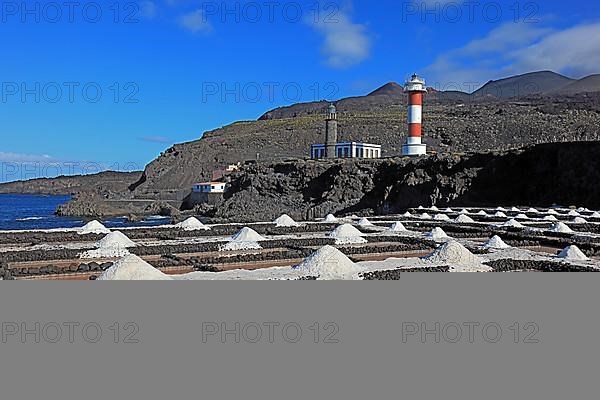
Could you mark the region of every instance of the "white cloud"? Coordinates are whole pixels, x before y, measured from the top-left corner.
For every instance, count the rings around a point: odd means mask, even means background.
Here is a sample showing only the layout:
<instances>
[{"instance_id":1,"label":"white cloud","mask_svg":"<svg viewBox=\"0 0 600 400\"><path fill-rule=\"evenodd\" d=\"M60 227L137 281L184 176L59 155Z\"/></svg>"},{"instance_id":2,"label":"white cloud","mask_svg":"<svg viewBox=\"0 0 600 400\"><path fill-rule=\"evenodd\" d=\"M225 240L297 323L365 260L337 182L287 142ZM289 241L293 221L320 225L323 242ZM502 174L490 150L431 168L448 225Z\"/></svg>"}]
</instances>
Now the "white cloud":
<instances>
[{"instance_id":1,"label":"white cloud","mask_svg":"<svg viewBox=\"0 0 600 400\"><path fill-rule=\"evenodd\" d=\"M109 170L124 170L129 171L142 169L130 161L121 165L115 162L100 162L81 160L69 160L61 159L45 154L37 154L0 152L0 182L7 182L46 177L54 177L64 175L77 175L98 173Z\"/></svg>"},{"instance_id":2,"label":"white cloud","mask_svg":"<svg viewBox=\"0 0 600 400\"><path fill-rule=\"evenodd\" d=\"M515 61L511 68L518 70L550 69L579 76L587 75L600 72L600 27L600 23L595 23L576 26L565 30L551 33L538 42L528 47L515 50L512 55Z\"/></svg>"},{"instance_id":3,"label":"white cloud","mask_svg":"<svg viewBox=\"0 0 600 400\"><path fill-rule=\"evenodd\" d=\"M139 13L139 14L142 18L151 19L157 16L158 10L158 8L155 2L151 1L143 0L145 1L138 1Z\"/></svg>"},{"instance_id":4,"label":"white cloud","mask_svg":"<svg viewBox=\"0 0 600 400\"><path fill-rule=\"evenodd\" d=\"M464 46L442 54L422 72L428 79L429 83L442 89L450 88L471 91L491 79L541 70L550 70L578 77L598 72L598 65L600 65L600 42L591 38L600 37L600 23L579 25L561 30L554 29L537 24L511 22L500 26L489 32L485 37L473 40Z\"/></svg>"},{"instance_id":5,"label":"white cloud","mask_svg":"<svg viewBox=\"0 0 600 400\"><path fill-rule=\"evenodd\" d=\"M46 163L59 162L58 160L49 155L31 154L20 153L0 152L0 162L9 163Z\"/></svg>"},{"instance_id":6,"label":"white cloud","mask_svg":"<svg viewBox=\"0 0 600 400\"><path fill-rule=\"evenodd\" d=\"M459 5L463 3L463 0L413 0L413 3L424 8L425 5L431 9L432 9L436 7L440 7L440 8L448 4L452 4Z\"/></svg>"},{"instance_id":7,"label":"white cloud","mask_svg":"<svg viewBox=\"0 0 600 400\"><path fill-rule=\"evenodd\" d=\"M189 31L193 33L200 33L198 32L208 33L213 30L212 26L208 20L203 10L199 9L184 15L179 18L179 24L184 28Z\"/></svg>"},{"instance_id":8,"label":"white cloud","mask_svg":"<svg viewBox=\"0 0 600 400\"><path fill-rule=\"evenodd\" d=\"M369 36L367 27L362 24L354 23L348 14L340 10L336 14L330 17L325 17L318 21L311 21L311 25L324 37L324 42L321 49L322 54L325 56L325 63L330 66L336 68L346 68L360 63L369 58L371 50L371 39Z\"/></svg>"},{"instance_id":9,"label":"white cloud","mask_svg":"<svg viewBox=\"0 0 600 400\"><path fill-rule=\"evenodd\" d=\"M165 136L157 135L152 135L148 136L145 136L141 138L139 138L143 141L154 143L158 143L165 144L173 143L173 140Z\"/></svg>"}]
</instances>

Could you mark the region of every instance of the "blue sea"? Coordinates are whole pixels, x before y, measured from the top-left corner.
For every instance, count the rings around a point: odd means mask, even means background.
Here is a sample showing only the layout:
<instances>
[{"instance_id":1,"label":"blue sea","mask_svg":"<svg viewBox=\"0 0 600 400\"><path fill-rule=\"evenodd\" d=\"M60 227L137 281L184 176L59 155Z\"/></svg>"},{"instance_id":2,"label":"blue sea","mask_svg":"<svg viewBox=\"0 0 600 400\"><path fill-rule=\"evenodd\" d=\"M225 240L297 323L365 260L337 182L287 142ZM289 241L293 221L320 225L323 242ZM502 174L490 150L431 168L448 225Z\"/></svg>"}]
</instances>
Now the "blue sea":
<instances>
[{"instance_id":1,"label":"blue sea","mask_svg":"<svg viewBox=\"0 0 600 400\"><path fill-rule=\"evenodd\" d=\"M0 194L0 230L19 230L42 229L67 228L81 227L87 222L82 219L54 216L56 208L70 200L70 196L15 195L7 194ZM110 228L128 227L135 226L155 226L169 223L170 218L158 217L150 217L142 222L134 223L128 223L124 217L118 218L113 218L100 221L106 226Z\"/></svg>"}]
</instances>

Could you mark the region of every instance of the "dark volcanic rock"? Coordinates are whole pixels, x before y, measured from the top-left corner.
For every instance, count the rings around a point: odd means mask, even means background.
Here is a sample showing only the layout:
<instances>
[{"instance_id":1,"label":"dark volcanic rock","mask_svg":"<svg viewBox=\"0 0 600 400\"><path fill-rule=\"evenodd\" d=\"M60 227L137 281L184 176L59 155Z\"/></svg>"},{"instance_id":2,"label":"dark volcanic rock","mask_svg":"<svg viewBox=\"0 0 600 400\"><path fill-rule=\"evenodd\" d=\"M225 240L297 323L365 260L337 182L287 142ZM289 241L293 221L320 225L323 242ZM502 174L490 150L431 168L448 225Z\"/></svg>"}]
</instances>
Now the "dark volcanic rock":
<instances>
[{"instance_id":1,"label":"dark volcanic rock","mask_svg":"<svg viewBox=\"0 0 600 400\"><path fill-rule=\"evenodd\" d=\"M534 146L526 149L496 154L492 153L459 155L443 154L415 159L401 158L374 160L295 161L269 165L262 164L249 166L234 175L224 201L217 209L216 216L244 221L270 220L285 212L296 219L311 218L329 213L347 214L352 213L395 213L421 205L438 205L491 206L499 204L531 204L541 206L549 206L556 203L580 205L595 209L600 208L600 187L589 183L600 180L600 142L586 143L551 144Z\"/></svg>"}]
</instances>

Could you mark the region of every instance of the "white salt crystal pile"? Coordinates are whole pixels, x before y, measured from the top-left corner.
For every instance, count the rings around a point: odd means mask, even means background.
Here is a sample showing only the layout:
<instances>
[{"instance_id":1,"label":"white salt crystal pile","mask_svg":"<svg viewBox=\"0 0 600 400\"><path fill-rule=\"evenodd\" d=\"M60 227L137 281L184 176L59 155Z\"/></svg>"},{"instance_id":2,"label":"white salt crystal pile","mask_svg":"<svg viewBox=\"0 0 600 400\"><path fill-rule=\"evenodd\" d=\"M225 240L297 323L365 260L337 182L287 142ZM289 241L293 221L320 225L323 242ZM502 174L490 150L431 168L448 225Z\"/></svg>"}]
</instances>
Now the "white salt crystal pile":
<instances>
[{"instance_id":1,"label":"white salt crystal pile","mask_svg":"<svg viewBox=\"0 0 600 400\"><path fill-rule=\"evenodd\" d=\"M512 206L514 207L511 207L510 211L513 212L520 212L520 209L516 207Z\"/></svg>"},{"instance_id":2,"label":"white salt crystal pile","mask_svg":"<svg viewBox=\"0 0 600 400\"><path fill-rule=\"evenodd\" d=\"M533 213L538 213L539 211L537 209L533 208L529 208L526 212Z\"/></svg>"},{"instance_id":3,"label":"white salt crystal pile","mask_svg":"<svg viewBox=\"0 0 600 400\"><path fill-rule=\"evenodd\" d=\"M588 222L587 221L585 218L579 217L575 217L572 221L572 223L580 224L584 224Z\"/></svg>"},{"instance_id":4,"label":"white salt crystal pile","mask_svg":"<svg viewBox=\"0 0 600 400\"><path fill-rule=\"evenodd\" d=\"M313 253L300 264L293 269L305 276L311 276L315 277L319 280L351 280L361 269L345 255L333 246L326 245Z\"/></svg>"},{"instance_id":5,"label":"white salt crystal pile","mask_svg":"<svg viewBox=\"0 0 600 400\"><path fill-rule=\"evenodd\" d=\"M329 214L325 217L324 222L329 223L333 223L338 222L338 218L336 218L333 214Z\"/></svg>"},{"instance_id":6,"label":"white salt crystal pile","mask_svg":"<svg viewBox=\"0 0 600 400\"><path fill-rule=\"evenodd\" d=\"M509 248L512 246L510 246L503 241L499 236L495 235L494 234L482 247L486 249L502 249Z\"/></svg>"},{"instance_id":7,"label":"white salt crystal pile","mask_svg":"<svg viewBox=\"0 0 600 400\"><path fill-rule=\"evenodd\" d=\"M127 248L136 247L137 245L136 243L129 239L126 235L119 231L115 231L110 233L98 242L98 248L114 248L118 247L123 248Z\"/></svg>"},{"instance_id":8,"label":"white salt crystal pile","mask_svg":"<svg viewBox=\"0 0 600 400\"><path fill-rule=\"evenodd\" d=\"M231 240L235 242L259 242L268 239L266 239L253 229L245 226L237 233L231 237Z\"/></svg>"},{"instance_id":9,"label":"white salt crystal pile","mask_svg":"<svg viewBox=\"0 0 600 400\"><path fill-rule=\"evenodd\" d=\"M432 240L437 241L444 241L448 239L449 238L447 234L441 228L437 227L435 227L429 232L425 234L425 237Z\"/></svg>"},{"instance_id":10,"label":"white salt crystal pile","mask_svg":"<svg viewBox=\"0 0 600 400\"><path fill-rule=\"evenodd\" d=\"M412 217L412 214L408 211L407 211L403 214L401 215L404 217Z\"/></svg>"},{"instance_id":11,"label":"white salt crystal pile","mask_svg":"<svg viewBox=\"0 0 600 400\"><path fill-rule=\"evenodd\" d=\"M99 276L98 280L173 280L170 277L146 262L137 256L133 255L127 255L116 262Z\"/></svg>"},{"instance_id":12,"label":"white salt crystal pile","mask_svg":"<svg viewBox=\"0 0 600 400\"><path fill-rule=\"evenodd\" d=\"M300 225L300 224L293 220L289 215L285 214L284 214L279 217L273 221L276 226L279 227L296 227Z\"/></svg>"},{"instance_id":13,"label":"white salt crystal pile","mask_svg":"<svg viewBox=\"0 0 600 400\"><path fill-rule=\"evenodd\" d=\"M590 259L575 245L570 245L562 250L558 255L557 257L560 258L567 260L574 261L585 261Z\"/></svg>"},{"instance_id":14,"label":"white salt crystal pile","mask_svg":"<svg viewBox=\"0 0 600 400\"><path fill-rule=\"evenodd\" d=\"M529 218L526 214L522 213L519 214L514 218L519 219L529 219Z\"/></svg>"},{"instance_id":15,"label":"white salt crystal pile","mask_svg":"<svg viewBox=\"0 0 600 400\"><path fill-rule=\"evenodd\" d=\"M229 243L222 247L222 250L238 250L261 249L261 247L258 242L267 240L265 238L251 228L245 227L231 237Z\"/></svg>"},{"instance_id":16,"label":"white salt crystal pile","mask_svg":"<svg viewBox=\"0 0 600 400\"><path fill-rule=\"evenodd\" d=\"M589 217L594 218L600 218L600 213L596 211L597 212L591 213L593 214Z\"/></svg>"},{"instance_id":17,"label":"white salt crystal pile","mask_svg":"<svg viewBox=\"0 0 600 400\"><path fill-rule=\"evenodd\" d=\"M469 214L469 211L468 210L463 208L464 209L461 209L459 213L462 214Z\"/></svg>"},{"instance_id":18,"label":"white salt crystal pile","mask_svg":"<svg viewBox=\"0 0 600 400\"><path fill-rule=\"evenodd\" d=\"M79 235L92 234L108 234L111 232L110 229L106 228L103 224L96 220L94 220L89 222L78 230Z\"/></svg>"},{"instance_id":19,"label":"white salt crystal pile","mask_svg":"<svg viewBox=\"0 0 600 400\"><path fill-rule=\"evenodd\" d=\"M555 215L559 215L559 213L554 209L550 209L546 212L549 214Z\"/></svg>"},{"instance_id":20,"label":"white salt crystal pile","mask_svg":"<svg viewBox=\"0 0 600 400\"><path fill-rule=\"evenodd\" d=\"M96 249L94 250L87 251L79 255L82 258L107 258L122 257L130 254L128 248L136 247L138 245L130 239L120 231L116 231L110 233L96 243Z\"/></svg>"},{"instance_id":21,"label":"white salt crystal pile","mask_svg":"<svg viewBox=\"0 0 600 400\"><path fill-rule=\"evenodd\" d=\"M550 228L549 231L559 233L574 233L574 231L565 224L561 222L556 222L558 223L554 223Z\"/></svg>"},{"instance_id":22,"label":"white salt crystal pile","mask_svg":"<svg viewBox=\"0 0 600 400\"><path fill-rule=\"evenodd\" d=\"M482 265L481 259L472 253L461 244L454 240L450 240L439 247L429 255L423 258L427 261L438 264L450 265L450 272L467 272L488 271L492 268Z\"/></svg>"},{"instance_id":23,"label":"white salt crystal pile","mask_svg":"<svg viewBox=\"0 0 600 400\"><path fill-rule=\"evenodd\" d=\"M466 215L462 214L460 214L455 220L455 222L462 223L474 223L475 221L473 219Z\"/></svg>"},{"instance_id":24,"label":"white salt crystal pile","mask_svg":"<svg viewBox=\"0 0 600 400\"><path fill-rule=\"evenodd\" d=\"M420 218L423 219L432 219L431 215L428 214L428 213L425 213L421 214Z\"/></svg>"},{"instance_id":25,"label":"white salt crystal pile","mask_svg":"<svg viewBox=\"0 0 600 400\"><path fill-rule=\"evenodd\" d=\"M509 221L502 223L504 224L497 225L500 227L509 227L520 228L524 228L524 225L523 225L514 219L510 219Z\"/></svg>"},{"instance_id":26,"label":"white salt crystal pile","mask_svg":"<svg viewBox=\"0 0 600 400\"><path fill-rule=\"evenodd\" d=\"M436 214L433 219L435 220L442 221L446 221L450 220L450 217L448 215L444 214Z\"/></svg>"},{"instance_id":27,"label":"white salt crystal pile","mask_svg":"<svg viewBox=\"0 0 600 400\"><path fill-rule=\"evenodd\" d=\"M397 232L403 232L407 231L407 230L404 225L400 222L394 222L389 229L390 231Z\"/></svg>"},{"instance_id":28,"label":"white salt crystal pile","mask_svg":"<svg viewBox=\"0 0 600 400\"><path fill-rule=\"evenodd\" d=\"M182 229L186 231L207 230L211 230L209 229L211 228L205 225L195 217L190 217L184 221L179 223L174 226L177 228Z\"/></svg>"},{"instance_id":29,"label":"white salt crystal pile","mask_svg":"<svg viewBox=\"0 0 600 400\"><path fill-rule=\"evenodd\" d=\"M373 224L365 217L363 218L362 218L358 221L358 225L361 226L373 226Z\"/></svg>"},{"instance_id":30,"label":"white salt crystal pile","mask_svg":"<svg viewBox=\"0 0 600 400\"><path fill-rule=\"evenodd\" d=\"M508 210L502 207L498 207L497 206L496 211L505 212Z\"/></svg>"},{"instance_id":31,"label":"white salt crystal pile","mask_svg":"<svg viewBox=\"0 0 600 400\"><path fill-rule=\"evenodd\" d=\"M487 216L487 214L484 210L481 210L476 214L482 216Z\"/></svg>"},{"instance_id":32,"label":"white salt crystal pile","mask_svg":"<svg viewBox=\"0 0 600 400\"><path fill-rule=\"evenodd\" d=\"M367 240L362 237L364 235L360 231L353 226L349 224L344 224L339 226L330 233L328 237L336 239L336 244L356 244L367 243Z\"/></svg>"},{"instance_id":33,"label":"white salt crystal pile","mask_svg":"<svg viewBox=\"0 0 600 400\"><path fill-rule=\"evenodd\" d=\"M434 205L433 204L430 208L430 210L435 211L439 211L439 209Z\"/></svg>"},{"instance_id":34,"label":"white salt crystal pile","mask_svg":"<svg viewBox=\"0 0 600 400\"><path fill-rule=\"evenodd\" d=\"M453 212L452 208L448 208L450 207L447 208L442 211L446 213L451 213Z\"/></svg>"},{"instance_id":35,"label":"white salt crystal pile","mask_svg":"<svg viewBox=\"0 0 600 400\"><path fill-rule=\"evenodd\" d=\"M580 213L587 212L588 212L592 211L587 208L583 207L580 207L575 210Z\"/></svg>"},{"instance_id":36,"label":"white salt crystal pile","mask_svg":"<svg viewBox=\"0 0 600 400\"><path fill-rule=\"evenodd\" d=\"M418 210L423 210L424 208L424 207L420 205L419 207L418 205Z\"/></svg>"},{"instance_id":37,"label":"white salt crystal pile","mask_svg":"<svg viewBox=\"0 0 600 400\"><path fill-rule=\"evenodd\" d=\"M543 220L548 221L558 221L558 219L553 215L548 215L543 217Z\"/></svg>"},{"instance_id":38,"label":"white salt crystal pile","mask_svg":"<svg viewBox=\"0 0 600 400\"><path fill-rule=\"evenodd\" d=\"M570 210L567 215L569 216L573 216L573 217L577 216L581 216L580 213L574 210Z\"/></svg>"},{"instance_id":39,"label":"white salt crystal pile","mask_svg":"<svg viewBox=\"0 0 600 400\"><path fill-rule=\"evenodd\" d=\"M493 215L496 217L506 218L507 216L504 212L500 211L498 211Z\"/></svg>"}]
</instances>

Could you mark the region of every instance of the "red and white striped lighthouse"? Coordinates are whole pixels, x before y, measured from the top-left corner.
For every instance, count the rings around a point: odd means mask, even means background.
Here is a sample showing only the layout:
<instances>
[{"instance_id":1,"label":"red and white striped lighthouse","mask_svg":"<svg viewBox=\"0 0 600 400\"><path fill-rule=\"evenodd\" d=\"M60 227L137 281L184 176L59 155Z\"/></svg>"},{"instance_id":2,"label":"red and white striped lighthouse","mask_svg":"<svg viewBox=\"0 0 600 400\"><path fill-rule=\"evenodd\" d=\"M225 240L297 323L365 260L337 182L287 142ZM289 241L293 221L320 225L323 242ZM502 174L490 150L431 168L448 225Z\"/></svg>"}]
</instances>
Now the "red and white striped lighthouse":
<instances>
[{"instance_id":1,"label":"red and white striped lighthouse","mask_svg":"<svg viewBox=\"0 0 600 400\"><path fill-rule=\"evenodd\" d=\"M405 156L417 156L426 154L426 145L422 143L422 115L423 93L427 91L425 85L425 81L416 74L414 74L410 81L406 82L405 86L405 90L408 94L408 136L406 142L402 147L402 154Z\"/></svg>"}]
</instances>

